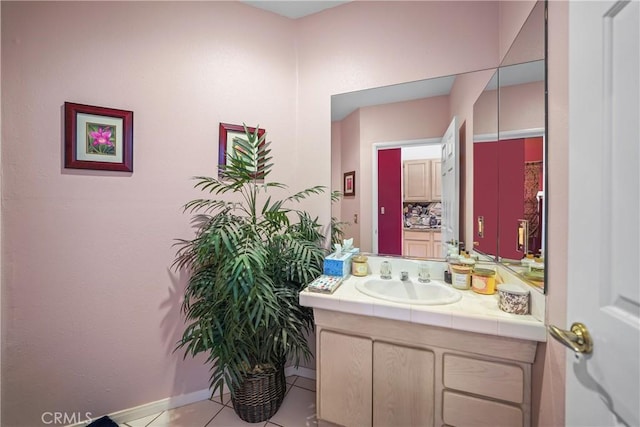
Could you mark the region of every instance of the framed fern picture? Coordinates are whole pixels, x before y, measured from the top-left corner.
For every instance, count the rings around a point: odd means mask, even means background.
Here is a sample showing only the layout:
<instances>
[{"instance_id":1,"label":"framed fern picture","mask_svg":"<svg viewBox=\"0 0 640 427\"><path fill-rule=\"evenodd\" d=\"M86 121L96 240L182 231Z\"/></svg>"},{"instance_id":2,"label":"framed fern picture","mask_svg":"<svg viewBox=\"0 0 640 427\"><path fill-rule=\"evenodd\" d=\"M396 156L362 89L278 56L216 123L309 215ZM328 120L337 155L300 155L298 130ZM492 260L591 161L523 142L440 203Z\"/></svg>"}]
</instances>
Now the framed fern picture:
<instances>
[{"instance_id":1,"label":"framed fern picture","mask_svg":"<svg viewBox=\"0 0 640 427\"><path fill-rule=\"evenodd\" d=\"M235 142L237 137L246 140L245 129L243 125L237 125L224 123L220 123L219 128L219 148L218 163L219 167L218 172L219 177L222 178L222 172L225 166L229 164L229 159L234 151L242 150L241 146ZM264 174L260 172L260 165L258 162L258 170L254 171L257 179L264 179ZM258 138L264 138L266 130L258 127ZM247 127L247 130L252 134L256 132L256 127Z\"/></svg>"}]
</instances>

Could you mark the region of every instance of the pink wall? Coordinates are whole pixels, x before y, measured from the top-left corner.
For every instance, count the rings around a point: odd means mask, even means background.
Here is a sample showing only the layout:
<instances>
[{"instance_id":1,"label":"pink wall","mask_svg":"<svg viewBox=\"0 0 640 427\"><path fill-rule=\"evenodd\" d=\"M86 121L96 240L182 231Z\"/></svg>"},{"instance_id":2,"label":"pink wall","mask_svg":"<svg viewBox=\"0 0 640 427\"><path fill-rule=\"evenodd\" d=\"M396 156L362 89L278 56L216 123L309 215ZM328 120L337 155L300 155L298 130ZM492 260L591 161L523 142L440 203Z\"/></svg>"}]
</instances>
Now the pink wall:
<instances>
[{"instance_id":1,"label":"pink wall","mask_svg":"<svg viewBox=\"0 0 640 427\"><path fill-rule=\"evenodd\" d=\"M218 122L259 124L267 129L277 164L272 178L291 184L293 190L330 182L330 96L337 93L493 67L500 59L497 18L499 4L520 2L352 2L294 22L235 2L179 3L12 3L2 2L2 104L3 240L2 265L3 425L37 425L44 410L109 412L205 388L209 372L199 361L181 361L181 354L170 353L181 329L178 306L184 280L170 271L173 238L193 235L179 206L196 195L188 178L194 175L215 173ZM565 325L566 282L566 104L567 7L565 2L550 2L550 184L550 285L547 320ZM61 138L61 105L66 100L135 110L135 172L131 175L65 171L62 167ZM564 350L552 342L540 350L534 399L539 405L540 425L562 425L564 418ZM305 204L326 223L330 218L329 197ZM94 25L95 15L111 25ZM93 262L98 253L108 261ZM239 23L253 31L237 31Z\"/></svg>"},{"instance_id":2,"label":"pink wall","mask_svg":"<svg viewBox=\"0 0 640 427\"><path fill-rule=\"evenodd\" d=\"M361 122L360 115L357 111L350 114L341 122L340 149L341 154L340 173L340 183L338 189L344 192L343 183L344 172L355 171L355 196L346 196L342 199L340 204L341 220L348 223L343 229L345 233L345 238L353 238L354 247L360 247L361 243L360 225L354 221L354 215L360 215L359 207L362 194L362 186L363 178L359 169L360 159L359 140L360 142Z\"/></svg>"},{"instance_id":3,"label":"pink wall","mask_svg":"<svg viewBox=\"0 0 640 427\"><path fill-rule=\"evenodd\" d=\"M439 137L444 133L449 121L449 96L437 96L410 101L393 103L361 108L362 131L361 142L370 144L378 142L406 140Z\"/></svg>"},{"instance_id":4,"label":"pink wall","mask_svg":"<svg viewBox=\"0 0 640 427\"><path fill-rule=\"evenodd\" d=\"M501 45L501 54L504 53L502 57L501 65L511 65L531 61L532 58L544 58L544 41L541 35L544 31L544 8L542 2L538 3L528 0L522 0L517 2L501 2L501 43L507 43L512 34L520 27L514 27L513 24L520 23L524 17L529 22L536 23L524 26L519 30L517 38L511 45L508 52L502 52L502 48L506 47Z\"/></svg>"},{"instance_id":5,"label":"pink wall","mask_svg":"<svg viewBox=\"0 0 640 427\"><path fill-rule=\"evenodd\" d=\"M497 139L498 125L498 99L497 90L484 90L474 105L474 121L473 132L475 136L484 136L493 135L493 139Z\"/></svg>"},{"instance_id":6,"label":"pink wall","mask_svg":"<svg viewBox=\"0 0 640 427\"><path fill-rule=\"evenodd\" d=\"M3 295L2 324L3 426L40 426L43 411L92 412L95 416L207 388L209 373L202 359L182 361L182 353L172 351L182 328L178 306L186 278L171 271L174 239L193 236L188 215L181 213L181 205L200 194L192 189L194 175L216 173L218 122L258 124L267 128L277 166L273 177L298 188L291 159L295 159L296 66L293 21L234 2L2 2L2 169ZM62 104L67 101L134 110L134 174L64 170L62 156ZM311 182L324 183L325 177L313 176Z\"/></svg>"},{"instance_id":7,"label":"pink wall","mask_svg":"<svg viewBox=\"0 0 640 427\"><path fill-rule=\"evenodd\" d=\"M536 0L521 0L517 1L499 1L499 26L500 30L499 43L499 56L501 64L507 54L515 39L536 2ZM509 63L517 63L522 61L517 60ZM527 48L527 53L531 52Z\"/></svg>"},{"instance_id":8,"label":"pink wall","mask_svg":"<svg viewBox=\"0 0 640 427\"><path fill-rule=\"evenodd\" d=\"M504 87L500 89L500 133L516 130L521 130L539 128L544 128L545 124L544 109L544 82L529 83Z\"/></svg>"},{"instance_id":9,"label":"pink wall","mask_svg":"<svg viewBox=\"0 0 640 427\"><path fill-rule=\"evenodd\" d=\"M341 163L341 122L331 122L331 164L336 166L331 169L331 185L329 189L342 191L343 182L342 184L343 177ZM336 202L331 204L331 216L341 220L341 202Z\"/></svg>"}]
</instances>

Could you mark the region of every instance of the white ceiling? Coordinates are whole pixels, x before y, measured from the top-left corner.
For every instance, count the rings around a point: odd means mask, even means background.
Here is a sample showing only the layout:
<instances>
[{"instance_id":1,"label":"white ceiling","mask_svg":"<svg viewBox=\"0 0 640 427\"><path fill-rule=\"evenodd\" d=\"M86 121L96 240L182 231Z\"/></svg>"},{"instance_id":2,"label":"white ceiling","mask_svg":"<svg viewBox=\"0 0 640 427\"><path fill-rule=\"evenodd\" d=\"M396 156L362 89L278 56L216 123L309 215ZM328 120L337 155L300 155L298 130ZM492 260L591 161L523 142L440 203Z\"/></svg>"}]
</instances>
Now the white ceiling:
<instances>
[{"instance_id":1,"label":"white ceiling","mask_svg":"<svg viewBox=\"0 0 640 427\"><path fill-rule=\"evenodd\" d=\"M249 1L241 0L241 2L251 6L272 12L289 18L294 19L313 14L329 8L335 7L348 2L349 1L309 1L305 0L273 1Z\"/></svg>"}]
</instances>

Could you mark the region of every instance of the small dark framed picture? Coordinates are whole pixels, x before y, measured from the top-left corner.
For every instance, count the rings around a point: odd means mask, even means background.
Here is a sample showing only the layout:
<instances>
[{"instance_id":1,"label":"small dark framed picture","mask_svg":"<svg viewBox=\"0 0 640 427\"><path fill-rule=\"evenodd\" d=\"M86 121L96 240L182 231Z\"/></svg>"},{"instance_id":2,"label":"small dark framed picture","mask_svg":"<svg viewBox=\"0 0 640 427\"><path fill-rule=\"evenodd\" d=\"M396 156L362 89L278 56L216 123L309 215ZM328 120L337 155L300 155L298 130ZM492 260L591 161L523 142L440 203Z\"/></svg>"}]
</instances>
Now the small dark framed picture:
<instances>
[{"instance_id":1,"label":"small dark framed picture","mask_svg":"<svg viewBox=\"0 0 640 427\"><path fill-rule=\"evenodd\" d=\"M246 140L246 136L244 126L224 123L220 123L219 128L219 145L218 166L226 166L228 163L228 156L237 148L234 143L234 138L241 138ZM262 128L258 128L258 138L262 138L265 133L265 129ZM256 127L247 127L247 130L252 134L256 132ZM256 178L261 179L265 178L263 174L258 173ZM221 173L224 167L219 167L219 177L221 177Z\"/></svg>"},{"instance_id":2,"label":"small dark framed picture","mask_svg":"<svg viewBox=\"0 0 640 427\"><path fill-rule=\"evenodd\" d=\"M343 195L346 196L355 196L355 171L351 171L351 172L344 173L343 190Z\"/></svg>"},{"instance_id":3,"label":"small dark framed picture","mask_svg":"<svg viewBox=\"0 0 640 427\"><path fill-rule=\"evenodd\" d=\"M124 110L66 102L64 106L65 116L65 168L133 172L133 111Z\"/></svg>"}]
</instances>

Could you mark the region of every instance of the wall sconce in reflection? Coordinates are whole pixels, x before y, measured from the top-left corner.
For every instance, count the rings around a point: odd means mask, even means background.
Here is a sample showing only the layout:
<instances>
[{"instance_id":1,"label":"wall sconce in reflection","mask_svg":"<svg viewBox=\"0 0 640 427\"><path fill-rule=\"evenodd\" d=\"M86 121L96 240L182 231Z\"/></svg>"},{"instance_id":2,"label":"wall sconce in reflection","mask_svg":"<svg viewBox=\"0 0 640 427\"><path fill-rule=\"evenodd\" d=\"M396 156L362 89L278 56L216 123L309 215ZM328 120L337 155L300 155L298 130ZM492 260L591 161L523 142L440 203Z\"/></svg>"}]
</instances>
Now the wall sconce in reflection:
<instances>
[{"instance_id":1,"label":"wall sconce in reflection","mask_svg":"<svg viewBox=\"0 0 640 427\"><path fill-rule=\"evenodd\" d=\"M482 216L478 216L477 219L477 228L478 232L477 233L478 237L483 238L484 236L484 217Z\"/></svg>"}]
</instances>

